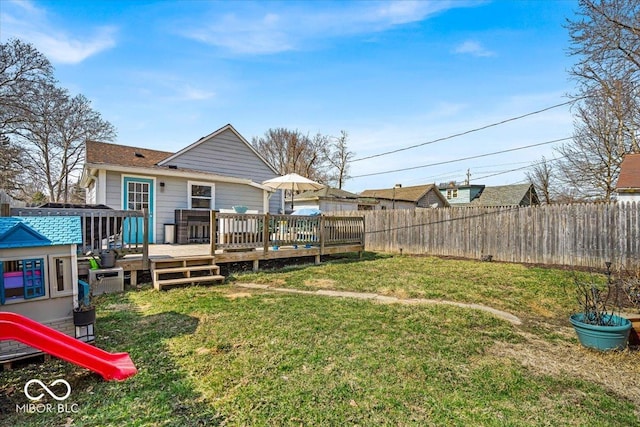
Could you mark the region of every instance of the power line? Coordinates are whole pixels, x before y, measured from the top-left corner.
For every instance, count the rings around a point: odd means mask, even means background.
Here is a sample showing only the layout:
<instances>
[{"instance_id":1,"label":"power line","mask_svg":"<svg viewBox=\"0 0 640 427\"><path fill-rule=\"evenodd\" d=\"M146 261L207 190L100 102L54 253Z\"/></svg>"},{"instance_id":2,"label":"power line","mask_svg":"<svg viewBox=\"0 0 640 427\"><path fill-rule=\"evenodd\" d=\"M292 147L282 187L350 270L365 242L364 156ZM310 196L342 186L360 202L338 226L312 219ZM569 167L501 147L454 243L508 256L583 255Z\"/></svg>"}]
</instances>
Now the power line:
<instances>
[{"instance_id":1,"label":"power line","mask_svg":"<svg viewBox=\"0 0 640 427\"><path fill-rule=\"evenodd\" d=\"M563 159L564 158L568 157L568 155L565 155L560 157L543 161L533 162L535 163L528 162L527 166L520 167L508 170L502 171L479 177L475 178L476 179L483 179L504 174L512 172L529 168L534 165L539 165L539 164L555 162Z\"/></svg>"},{"instance_id":2,"label":"power line","mask_svg":"<svg viewBox=\"0 0 640 427\"><path fill-rule=\"evenodd\" d=\"M576 102L576 99L562 103L558 104L528 113L476 128L437 139L414 145L385 152L351 160L351 163L370 159L400 152L427 145L446 140L476 132L517 120L553 109Z\"/></svg>"},{"instance_id":3,"label":"power line","mask_svg":"<svg viewBox=\"0 0 640 427\"><path fill-rule=\"evenodd\" d=\"M546 145L563 141L572 139L572 137L563 138L544 142L505 150L462 158L418 166L411 167L379 172L353 176L350 178L358 178L379 175L405 171L447 164L490 156L510 152L526 149L539 146Z\"/></svg>"}]
</instances>

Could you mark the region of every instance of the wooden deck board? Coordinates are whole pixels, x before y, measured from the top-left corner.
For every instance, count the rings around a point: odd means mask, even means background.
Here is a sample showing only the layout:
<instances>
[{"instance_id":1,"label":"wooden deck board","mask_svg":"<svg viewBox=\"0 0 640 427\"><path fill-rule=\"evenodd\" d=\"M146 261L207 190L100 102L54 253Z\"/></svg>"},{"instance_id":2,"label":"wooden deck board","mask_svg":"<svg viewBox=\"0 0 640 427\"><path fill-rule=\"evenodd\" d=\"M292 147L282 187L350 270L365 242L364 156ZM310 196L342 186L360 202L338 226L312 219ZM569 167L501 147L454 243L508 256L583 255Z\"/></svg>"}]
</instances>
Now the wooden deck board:
<instances>
[{"instance_id":1,"label":"wooden deck board","mask_svg":"<svg viewBox=\"0 0 640 427\"><path fill-rule=\"evenodd\" d=\"M315 257L318 263L321 255L364 251L364 246L356 244L346 244L344 245L326 246L322 249L316 245L309 248L288 246L280 247L276 250L270 247L266 252L261 248L249 251L229 251L217 250L214 255L216 264L239 262L254 262L254 268L257 269L259 261L276 259L306 257ZM210 255L210 244L191 244L187 245L167 244L149 245L149 265L155 261L167 261L178 258L195 257L205 257ZM149 269L144 267L141 254L130 254L116 261L116 265L131 273L132 284L135 284L135 272Z\"/></svg>"}]
</instances>

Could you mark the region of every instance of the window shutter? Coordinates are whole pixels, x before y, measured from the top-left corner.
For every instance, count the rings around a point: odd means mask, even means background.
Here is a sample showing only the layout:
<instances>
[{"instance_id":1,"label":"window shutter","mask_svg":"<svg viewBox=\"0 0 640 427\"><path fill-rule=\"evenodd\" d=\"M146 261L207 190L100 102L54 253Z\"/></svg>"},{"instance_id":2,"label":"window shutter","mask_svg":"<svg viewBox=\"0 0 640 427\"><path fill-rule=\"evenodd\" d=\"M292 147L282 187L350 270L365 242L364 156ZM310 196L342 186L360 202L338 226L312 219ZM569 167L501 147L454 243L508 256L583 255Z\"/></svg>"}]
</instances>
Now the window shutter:
<instances>
[{"instance_id":1,"label":"window shutter","mask_svg":"<svg viewBox=\"0 0 640 427\"><path fill-rule=\"evenodd\" d=\"M24 294L24 299L30 299L43 296L45 295L44 278L44 259L27 259L23 260L23 272Z\"/></svg>"}]
</instances>

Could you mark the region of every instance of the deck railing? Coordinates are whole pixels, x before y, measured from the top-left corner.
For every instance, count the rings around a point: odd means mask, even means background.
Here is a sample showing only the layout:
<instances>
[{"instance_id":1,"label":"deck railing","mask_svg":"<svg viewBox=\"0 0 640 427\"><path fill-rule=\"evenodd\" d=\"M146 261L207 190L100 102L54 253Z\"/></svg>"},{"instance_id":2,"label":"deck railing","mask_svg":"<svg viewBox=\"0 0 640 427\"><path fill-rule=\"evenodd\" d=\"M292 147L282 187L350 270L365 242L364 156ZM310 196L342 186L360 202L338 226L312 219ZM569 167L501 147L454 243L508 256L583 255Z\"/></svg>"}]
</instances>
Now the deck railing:
<instances>
[{"instance_id":1,"label":"deck railing","mask_svg":"<svg viewBox=\"0 0 640 427\"><path fill-rule=\"evenodd\" d=\"M264 214L234 214L211 211L210 218L210 234L215 237L210 240L212 254L216 249L231 250L249 250L259 248L270 249L277 249L282 246L305 247L317 246L321 247L348 244L364 244L364 219L359 217L307 216L278 215Z\"/></svg>"},{"instance_id":2,"label":"deck railing","mask_svg":"<svg viewBox=\"0 0 640 427\"><path fill-rule=\"evenodd\" d=\"M142 253L145 261L148 257L148 214L144 211L98 209L51 208L11 208L11 215L16 216L77 216L81 217L83 240L78 246L78 254L84 254L91 252L97 254L105 250L114 250L120 255L131 253Z\"/></svg>"}]
</instances>

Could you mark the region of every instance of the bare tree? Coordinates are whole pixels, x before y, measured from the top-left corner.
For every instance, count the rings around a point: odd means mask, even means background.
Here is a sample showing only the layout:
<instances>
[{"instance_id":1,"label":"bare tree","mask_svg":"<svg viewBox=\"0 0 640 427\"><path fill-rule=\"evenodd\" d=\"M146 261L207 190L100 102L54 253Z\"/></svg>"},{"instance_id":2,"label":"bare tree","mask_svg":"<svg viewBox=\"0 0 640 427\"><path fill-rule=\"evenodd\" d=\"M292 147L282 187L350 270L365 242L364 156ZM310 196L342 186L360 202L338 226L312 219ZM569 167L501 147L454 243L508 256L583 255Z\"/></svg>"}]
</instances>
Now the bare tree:
<instances>
[{"instance_id":1,"label":"bare tree","mask_svg":"<svg viewBox=\"0 0 640 427\"><path fill-rule=\"evenodd\" d=\"M557 150L566 158L559 166L564 194L589 200L608 200L612 198L622 158L627 152L640 152L638 133L640 126L640 101L637 81L640 76L640 4L635 0L579 0L579 18L568 23L572 44L569 52L578 59L570 73L577 83L575 124L574 139Z\"/></svg>"},{"instance_id":2,"label":"bare tree","mask_svg":"<svg viewBox=\"0 0 640 427\"><path fill-rule=\"evenodd\" d=\"M578 61L571 70L571 75L576 78L580 86L580 91L582 95L591 93L592 89L600 89L607 86L606 82L613 81L636 81L640 70L640 3L636 0L580 0L577 14L580 18L573 21L569 21L567 26L572 42L569 53L577 57Z\"/></svg>"},{"instance_id":3,"label":"bare tree","mask_svg":"<svg viewBox=\"0 0 640 427\"><path fill-rule=\"evenodd\" d=\"M541 198L542 204L552 204L555 200L555 195L558 190L556 186L556 180L553 168L543 155L541 160L532 165L531 170L525 173L526 176L529 181L535 188L537 193Z\"/></svg>"},{"instance_id":4,"label":"bare tree","mask_svg":"<svg viewBox=\"0 0 640 427\"><path fill-rule=\"evenodd\" d=\"M69 202L70 182L79 169L84 155L84 142L89 139L108 141L113 140L116 134L114 127L91 108L89 100L81 94L71 98L66 90L51 85L41 86L41 90L30 105L22 123L14 128L13 132L18 142L25 147L29 164L37 173L35 177L47 190L51 202Z\"/></svg>"},{"instance_id":5,"label":"bare tree","mask_svg":"<svg viewBox=\"0 0 640 427\"><path fill-rule=\"evenodd\" d=\"M557 150L564 158L559 167L559 175L566 191L579 197L584 200L611 200L614 194L615 186L619 173L621 161L625 153L630 151L635 139L626 138L624 129L626 124L618 120L615 108L609 103L610 99L605 96L600 97L594 96L586 99L577 109L575 130L572 142L564 145Z\"/></svg>"},{"instance_id":6,"label":"bare tree","mask_svg":"<svg viewBox=\"0 0 640 427\"><path fill-rule=\"evenodd\" d=\"M23 191L25 184L29 179L28 171L25 167L25 153L21 146L14 145L11 141L5 134L0 137L0 188L15 200L29 201L28 194Z\"/></svg>"},{"instance_id":7,"label":"bare tree","mask_svg":"<svg viewBox=\"0 0 640 427\"><path fill-rule=\"evenodd\" d=\"M326 167L325 149L328 144L328 138L319 134L311 138L297 130L293 131L284 128L268 129L263 137L254 137L251 142L254 147L280 174L297 173L313 180L324 183L328 182Z\"/></svg>"},{"instance_id":8,"label":"bare tree","mask_svg":"<svg viewBox=\"0 0 640 427\"><path fill-rule=\"evenodd\" d=\"M16 39L12 39L7 42L0 44L0 134L10 133L10 125L20 123L24 112L36 94L40 85L54 84L53 68L47 58L39 52L31 45Z\"/></svg>"},{"instance_id":9,"label":"bare tree","mask_svg":"<svg viewBox=\"0 0 640 427\"><path fill-rule=\"evenodd\" d=\"M4 185L41 190L46 190L50 201L68 201L72 183L83 159L84 142L88 139L113 140L116 133L114 127L91 108L89 100L82 95L71 96L68 91L57 86L50 62L32 46L16 39L0 45L0 132L19 156L14 157L23 171L10 175L7 169ZM21 182L15 180L21 178Z\"/></svg>"},{"instance_id":10,"label":"bare tree","mask_svg":"<svg viewBox=\"0 0 640 427\"><path fill-rule=\"evenodd\" d=\"M333 143L328 147L326 155L329 163L332 167L332 175L331 180L337 188L342 189L345 182L349 177L350 162L354 155L354 153L349 150L347 145L348 133L343 129L339 137L333 137Z\"/></svg>"}]
</instances>

